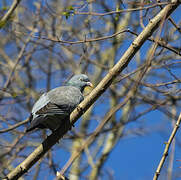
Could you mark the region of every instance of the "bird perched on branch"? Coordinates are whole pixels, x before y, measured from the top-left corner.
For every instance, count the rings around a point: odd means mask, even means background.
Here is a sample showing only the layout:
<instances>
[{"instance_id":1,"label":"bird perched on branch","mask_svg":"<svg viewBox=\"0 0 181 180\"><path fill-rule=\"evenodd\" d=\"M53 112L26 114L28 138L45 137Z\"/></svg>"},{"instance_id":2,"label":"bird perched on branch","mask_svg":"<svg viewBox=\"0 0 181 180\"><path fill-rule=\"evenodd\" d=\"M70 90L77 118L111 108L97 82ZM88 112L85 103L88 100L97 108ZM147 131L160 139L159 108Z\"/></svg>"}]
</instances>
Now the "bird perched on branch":
<instances>
[{"instance_id":1,"label":"bird perched on branch","mask_svg":"<svg viewBox=\"0 0 181 180\"><path fill-rule=\"evenodd\" d=\"M47 128L53 131L60 127L63 122L65 121L69 121L70 115L71 113L76 107L83 99L83 92L85 87L88 86L93 87L88 77L84 74L79 74L81 75L75 75L67 82L65 86L58 87L54 89L53 89L47 93L44 93L34 105L30 116L30 125L27 129L26 132L32 131L36 128L40 128L42 129Z\"/></svg>"}]
</instances>

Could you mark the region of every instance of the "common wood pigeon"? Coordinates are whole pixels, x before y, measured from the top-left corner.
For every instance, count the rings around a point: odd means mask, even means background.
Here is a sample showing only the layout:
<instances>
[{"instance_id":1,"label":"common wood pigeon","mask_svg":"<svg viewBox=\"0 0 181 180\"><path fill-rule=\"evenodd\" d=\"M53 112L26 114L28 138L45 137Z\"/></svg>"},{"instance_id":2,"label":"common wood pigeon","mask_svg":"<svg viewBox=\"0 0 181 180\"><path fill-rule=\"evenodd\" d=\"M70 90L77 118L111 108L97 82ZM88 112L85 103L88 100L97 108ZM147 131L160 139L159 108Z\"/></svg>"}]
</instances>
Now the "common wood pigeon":
<instances>
[{"instance_id":1,"label":"common wood pigeon","mask_svg":"<svg viewBox=\"0 0 181 180\"><path fill-rule=\"evenodd\" d=\"M69 121L70 114L83 99L83 96L82 91L83 93L85 87L87 86L91 86L92 88L92 85L87 75L83 74L78 74L80 75L75 75L67 82L65 86L58 87L47 92L40 96L39 100L34 104L30 117L30 125L27 129L26 132L32 131L36 128L40 128L42 129L47 128L53 131L60 127L63 122L68 120Z\"/></svg>"}]
</instances>

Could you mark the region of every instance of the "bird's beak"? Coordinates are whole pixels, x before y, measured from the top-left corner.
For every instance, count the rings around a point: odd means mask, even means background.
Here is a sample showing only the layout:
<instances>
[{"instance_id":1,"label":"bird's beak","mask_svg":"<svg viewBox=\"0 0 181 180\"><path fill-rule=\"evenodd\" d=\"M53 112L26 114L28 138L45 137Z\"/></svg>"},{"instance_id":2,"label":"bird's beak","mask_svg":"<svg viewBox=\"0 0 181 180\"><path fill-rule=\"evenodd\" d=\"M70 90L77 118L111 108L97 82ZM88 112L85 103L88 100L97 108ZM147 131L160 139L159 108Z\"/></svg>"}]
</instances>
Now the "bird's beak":
<instances>
[{"instance_id":1,"label":"bird's beak","mask_svg":"<svg viewBox=\"0 0 181 180\"><path fill-rule=\"evenodd\" d=\"M87 82L87 86L88 86L92 88L94 87L92 83L91 82Z\"/></svg>"}]
</instances>

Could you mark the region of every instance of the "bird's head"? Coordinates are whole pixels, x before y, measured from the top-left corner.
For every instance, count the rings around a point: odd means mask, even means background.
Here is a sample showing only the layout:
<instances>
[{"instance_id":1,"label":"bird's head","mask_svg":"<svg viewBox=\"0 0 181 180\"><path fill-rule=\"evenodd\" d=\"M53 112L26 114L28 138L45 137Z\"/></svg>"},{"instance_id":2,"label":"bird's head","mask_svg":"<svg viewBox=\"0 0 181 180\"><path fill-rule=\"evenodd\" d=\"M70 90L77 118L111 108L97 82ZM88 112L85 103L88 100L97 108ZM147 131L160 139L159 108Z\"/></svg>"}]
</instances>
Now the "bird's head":
<instances>
[{"instance_id":1,"label":"bird's head","mask_svg":"<svg viewBox=\"0 0 181 180\"><path fill-rule=\"evenodd\" d=\"M87 75L83 74L78 74L80 75L74 75L67 83L67 85L74 86L80 89L81 92L83 92L84 88L88 86L93 87L93 86L89 79Z\"/></svg>"}]
</instances>

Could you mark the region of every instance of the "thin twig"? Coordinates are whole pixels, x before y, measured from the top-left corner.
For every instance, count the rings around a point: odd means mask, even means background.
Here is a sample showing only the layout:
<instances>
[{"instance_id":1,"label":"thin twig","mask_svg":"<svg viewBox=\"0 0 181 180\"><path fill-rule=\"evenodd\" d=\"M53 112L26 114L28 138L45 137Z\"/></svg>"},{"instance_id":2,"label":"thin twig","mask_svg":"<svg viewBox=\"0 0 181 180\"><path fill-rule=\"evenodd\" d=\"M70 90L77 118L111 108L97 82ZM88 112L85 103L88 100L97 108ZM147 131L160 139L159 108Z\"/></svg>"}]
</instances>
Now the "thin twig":
<instances>
[{"instance_id":1,"label":"thin twig","mask_svg":"<svg viewBox=\"0 0 181 180\"><path fill-rule=\"evenodd\" d=\"M45 40L49 41L56 42L63 44L69 44L71 45L76 44L80 44L93 42L105 40L109 39L121 34L122 33L128 32L136 36L138 36L138 34L134 32L129 29L124 29L126 30L122 30L110 35L96 38L87 39L76 41L69 41L63 40L58 37L44 37L40 36L42 37L32 35L31 37L34 38ZM181 54L180 49L175 48L168 44L162 40L157 40L158 45L171 51L181 56ZM150 38L146 39L152 42L156 42L156 40L152 37L148 37ZM26 33L18 32L15 33L18 34L23 35L21 34L27 35Z\"/></svg>"},{"instance_id":2,"label":"thin twig","mask_svg":"<svg viewBox=\"0 0 181 180\"><path fill-rule=\"evenodd\" d=\"M5 15L1 18L0 23L1 24L3 24L7 22L7 21L11 16L13 12L14 12L21 0L14 0L13 4L11 6ZM1 25L0 28L1 30Z\"/></svg>"},{"instance_id":3,"label":"thin twig","mask_svg":"<svg viewBox=\"0 0 181 180\"><path fill-rule=\"evenodd\" d=\"M76 11L76 10L72 12L72 14L79 15L84 15L99 16L105 16L114 14L118 14L128 12L130 12L144 10L150 9L161 5L167 5L171 3L172 2L159 2L161 3L156 3L145 7L141 6L142 7L132 8L120 10L117 10L103 13L95 12L84 12ZM60 16L62 14L63 16L63 12L59 12L57 13L53 11L48 4L46 4L48 8L51 12L52 13L56 15L56 16Z\"/></svg>"},{"instance_id":4,"label":"thin twig","mask_svg":"<svg viewBox=\"0 0 181 180\"><path fill-rule=\"evenodd\" d=\"M68 41L62 40L58 37L54 38L56 37L49 38L36 36L31 36L34 38L42 39L55 42L66 44L72 44L70 45L75 44L80 44L89 42L93 42L102 40L106 40L114 37L122 33L127 32L129 31L126 29L124 30L122 30L110 35L96 38L86 39L78 41Z\"/></svg>"},{"instance_id":5,"label":"thin twig","mask_svg":"<svg viewBox=\"0 0 181 180\"><path fill-rule=\"evenodd\" d=\"M181 28L177 26L177 25L171 17L168 18L168 19L177 30L181 33ZM162 5L161 4L159 5L161 9L163 9ZM157 0L157 3L160 3L160 0Z\"/></svg>"},{"instance_id":6,"label":"thin twig","mask_svg":"<svg viewBox=\"0 0 181 180\"><path fill-rule=\"evenodd\" d=\"M5 129L1 129L0 131L0 135L2 133L8 132L22 125L27 123L28 121L29 123L29 118L25 119L25 120L18 123L10 127Z\"/></svg>"},{"instance_id":7,"label":"thin twig","mask_svg":"<svg viewBox=\"0 0 181 180\"><path fill-rule=\"evenodd\" d=\"M34 32L34 29L30 34L26 40L25 44L24 45L21 49L21 50L18 55L18 56L15 61L14 65L11 70L11 72L10 72L6 82L5 81L4 89L8 88L12 80L14 72L16 69L16 68L20 61L24 53L28 43L29 43L29 42L31 38L31 36Z\"/></svg>"},{"instance_id":8,"label":"thin twig","mask_svg":"<svg viewBox=\"0 0 181 180\"><path fill-rule=\"evenodd\" d=\"M153 180L157 180L159 176L164 163L167 156L168 156L168 152L171 144L179 127L180 126L181 118L181 112L179 116L179 117L171 134L169 138L168 142L166 142L166 145L164 150L163 155L158 166L154 176L153 179Z\"/></svg>"}]
</instances>

